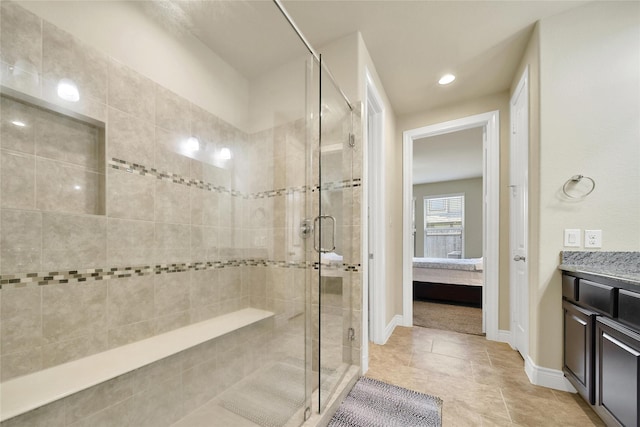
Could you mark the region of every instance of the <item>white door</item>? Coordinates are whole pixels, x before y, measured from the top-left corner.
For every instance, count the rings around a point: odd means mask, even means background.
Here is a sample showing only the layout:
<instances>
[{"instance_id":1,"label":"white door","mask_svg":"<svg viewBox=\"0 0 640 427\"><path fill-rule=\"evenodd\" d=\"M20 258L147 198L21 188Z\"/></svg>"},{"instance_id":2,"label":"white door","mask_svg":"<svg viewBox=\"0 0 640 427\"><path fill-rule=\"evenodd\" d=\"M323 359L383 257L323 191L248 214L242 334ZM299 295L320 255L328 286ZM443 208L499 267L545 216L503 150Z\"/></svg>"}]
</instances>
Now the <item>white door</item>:
<instances>
[{"instance_id":1,"label":"white door","mask_svg":"<svg viewBox=\"0 0 640 427\"><path fill-rule=\"evenodd\" d=\"M367 157L368 161L367 178L368 238L368 283L369 339L378 344L384 344L386 327L385 316L385 263L384 250L385 240L384 187L385 173L383 167L384 156L383 135L384 111L380 98L367 71L367 102L366 106L367 134Z\"/></svg>"},{"instance_id":2,"label":"white door","mask_svg":"<svg viewBox=\"0 0 640 427\"><path fill-rule=\"evenodd\" d=\"M375 196L374 192L375 190L373 183L373 174L375 170L373 137L375 132L373 118L372 105L368 106L366 119L367 121L368 161L368 175L369 179L368 186L368 202L367 206L368 226L368 277L368 306L369 310L368 321L368 331L370 339L374 341L378 338L377 331L374 327L376 320L373 316L375 314L375 294L376 290L374 284L375 271L374 270L374 249L376 236L374 232L374 212L372 212L372 206Z\"/></svg>"},{"instance_id":3,"label":"white door","mask_svg":"<svg viewBox=\"0 0 640 427\"><path fill-rule=\"evenodd\" d=\"M525 360L528 353L528 328L529 320L528 275L527 245L528 229L528 148L529 144L528 107L528 67L523 74L511 101L510 176L510 256L511 326L512 346L517 349Z\"/></svg>"}]
</instances>

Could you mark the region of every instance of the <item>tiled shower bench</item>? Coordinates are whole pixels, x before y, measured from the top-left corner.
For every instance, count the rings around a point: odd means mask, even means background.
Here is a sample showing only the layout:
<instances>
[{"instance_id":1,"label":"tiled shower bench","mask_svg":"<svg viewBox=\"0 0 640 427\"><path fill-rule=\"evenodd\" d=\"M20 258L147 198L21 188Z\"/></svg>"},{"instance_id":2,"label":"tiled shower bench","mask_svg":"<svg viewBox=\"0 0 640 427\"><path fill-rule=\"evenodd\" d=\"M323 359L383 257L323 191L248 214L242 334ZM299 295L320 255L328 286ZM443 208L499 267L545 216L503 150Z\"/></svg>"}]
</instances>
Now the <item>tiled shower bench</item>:
<instances>
[{"instance_id":1,"label":"tiled shower bench","mask_svg":"<svg viewBox=\"0 0 640 427\"><path fill-rule=\"evenodd\" d=\"M177 354L245 327L253 325L273 317L273 312L250 308L240 310L193 324L159 335L20 377L15 378L0 384L0 420L2 424L11 419L10 423L28 416L30 412L72 395L79 393L141 368L148 366ZM26 425L30 425L29 421L25 419Z\"/></svg>"}]
</instances>

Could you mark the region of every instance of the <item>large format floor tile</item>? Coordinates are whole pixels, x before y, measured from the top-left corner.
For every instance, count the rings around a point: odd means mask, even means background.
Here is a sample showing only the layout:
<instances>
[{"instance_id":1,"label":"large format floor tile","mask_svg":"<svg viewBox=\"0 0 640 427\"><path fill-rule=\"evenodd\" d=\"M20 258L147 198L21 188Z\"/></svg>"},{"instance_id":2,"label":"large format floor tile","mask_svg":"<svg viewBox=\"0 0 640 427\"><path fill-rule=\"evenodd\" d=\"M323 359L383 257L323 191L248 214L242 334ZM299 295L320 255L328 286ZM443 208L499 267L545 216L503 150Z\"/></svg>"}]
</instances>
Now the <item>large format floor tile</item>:
<instances>
[{"instance_id":1,"label":"large format floor tile","mask_svg":"<svg viewBox=\"0 0 640 427\"><path fill-rule=\"evenodd\" d=\"M440 330L417 327L411 328L397 327L385 346L370 344L369 370L365 376L443 398L443 423L444 427L473 426L521 426L568 427L605 426L587 404L577 395L532 385L524 372L524 363L518 352L513 350L507 344L487 341L484 337Z\"/></svg>"}]
</instances>

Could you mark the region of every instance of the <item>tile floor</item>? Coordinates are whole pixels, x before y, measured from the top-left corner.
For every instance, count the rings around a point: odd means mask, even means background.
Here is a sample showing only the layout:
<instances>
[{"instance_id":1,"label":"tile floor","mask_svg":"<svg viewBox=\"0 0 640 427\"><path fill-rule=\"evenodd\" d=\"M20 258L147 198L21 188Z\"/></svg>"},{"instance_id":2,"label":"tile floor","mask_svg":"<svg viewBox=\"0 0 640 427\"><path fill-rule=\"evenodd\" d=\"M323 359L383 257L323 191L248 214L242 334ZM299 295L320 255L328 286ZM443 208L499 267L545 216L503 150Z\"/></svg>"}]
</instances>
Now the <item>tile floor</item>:
<instances>
[{"instance_id":1,"label":"tile floor","mask_svg":"<svg viewBox=\"0 0 640 427\"><path fill-rule=\"evenodd\" d=\"M366 376L443 398L443 427L474 426L559 426L566 427L605 426L587 404L576 394L566 393L530 384L524 370L524 361L508 344L487 341L484 337L440 330L417 327L412 328L398 327L384 346L370 344L369 370Z\"/></svg>"}]
</instances>

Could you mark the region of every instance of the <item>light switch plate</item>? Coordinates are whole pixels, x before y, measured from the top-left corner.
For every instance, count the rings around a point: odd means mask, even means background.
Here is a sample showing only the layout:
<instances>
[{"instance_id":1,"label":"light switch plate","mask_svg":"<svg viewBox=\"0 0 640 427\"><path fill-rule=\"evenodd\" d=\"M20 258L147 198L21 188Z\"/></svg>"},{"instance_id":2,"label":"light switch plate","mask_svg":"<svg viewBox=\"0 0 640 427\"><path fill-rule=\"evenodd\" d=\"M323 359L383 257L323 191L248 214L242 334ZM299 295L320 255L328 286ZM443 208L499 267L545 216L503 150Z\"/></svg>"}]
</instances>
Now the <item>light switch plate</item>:
<instances>
[{"instance_id":1,"label":"light switch plate","mask_svg":"<svg viewBox=\"0 0 640 427\"><path fill-rule=\"evenodd\" d=\"M581 247L581 229L564 229L564 247Z\"/></svg>"},{"instance_id":2,"label":"light switch plate","mask_svg":"<svg viewBox=\"0 0 640 427\"><path fill-rule=\"evenodd\" d=\"M602 248L602 230L585 230L584 232L585 248Z\"/></svg>"}]
</instances>

